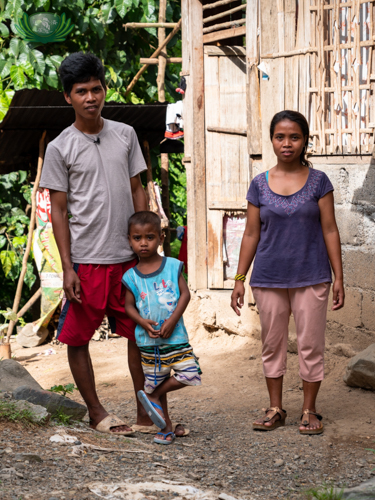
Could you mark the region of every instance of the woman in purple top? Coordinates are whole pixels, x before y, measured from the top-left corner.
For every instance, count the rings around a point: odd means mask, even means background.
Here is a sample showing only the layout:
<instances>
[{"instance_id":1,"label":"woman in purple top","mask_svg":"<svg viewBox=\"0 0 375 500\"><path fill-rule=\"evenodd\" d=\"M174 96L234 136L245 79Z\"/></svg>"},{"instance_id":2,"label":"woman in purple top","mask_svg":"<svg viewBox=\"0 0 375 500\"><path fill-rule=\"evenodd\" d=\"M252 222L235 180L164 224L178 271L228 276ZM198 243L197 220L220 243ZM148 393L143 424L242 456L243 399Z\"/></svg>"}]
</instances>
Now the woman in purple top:
<instances>
[{"instance_id":1,"label":"woman in purple top","mask_svg":"<svg viewBox=\"0 0 375 500\"><path fill-rule=\"evenodd\" d=\"M282 391L283 377L286 371L287 344L289 317L292 312L296 324L300 374L303 381L304 400L299 430L301 434L318 434L323 432L322 416L316 412L316 399L324 373L324 342L327 308L331 279L331 266L335 277L333 285L333 311L342 308L344 304L344 293L340 238L334 215L333 186L324 172L312 169L312 165L305 157L309 134L308 124L304 116L297 112L287 110L276 114L271 121L270 135L277 161L276 166L254 178L248 192L247 224L242 241L235 287L232 294L231 306L238 316L244 303L244 285L245 277L255 256L250 283L259 312L262 332L262 359L270 400L270 405L264 416L253 423L253 428L268 431L285 424L286 411L282 409Z\"/></svg>"}]
</instances>

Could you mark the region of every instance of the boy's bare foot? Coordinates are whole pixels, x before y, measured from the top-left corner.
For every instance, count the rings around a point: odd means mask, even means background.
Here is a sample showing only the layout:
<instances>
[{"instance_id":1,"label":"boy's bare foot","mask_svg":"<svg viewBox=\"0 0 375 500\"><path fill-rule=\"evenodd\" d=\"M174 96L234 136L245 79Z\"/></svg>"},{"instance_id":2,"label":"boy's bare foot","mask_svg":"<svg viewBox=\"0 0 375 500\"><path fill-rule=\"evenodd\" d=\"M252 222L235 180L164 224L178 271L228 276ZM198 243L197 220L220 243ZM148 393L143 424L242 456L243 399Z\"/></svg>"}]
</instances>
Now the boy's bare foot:
<instances>
[{"instance_id":1,"label":"boy's bare foot","mask_svg":"<svg viewBox=\"0 0 375 500\"><path fill-rule=\"evenodd\" d=\"M163 428L160 432L164 434L171 432L173 432L172 428L172 424L170 420L169 422L164 429ZM171 435L167 436L165 436L163 437L160 433L157 435L155 435L155 438L162 440L168 441L172 441L173 440Z\"/></svg>"}]
</instances>

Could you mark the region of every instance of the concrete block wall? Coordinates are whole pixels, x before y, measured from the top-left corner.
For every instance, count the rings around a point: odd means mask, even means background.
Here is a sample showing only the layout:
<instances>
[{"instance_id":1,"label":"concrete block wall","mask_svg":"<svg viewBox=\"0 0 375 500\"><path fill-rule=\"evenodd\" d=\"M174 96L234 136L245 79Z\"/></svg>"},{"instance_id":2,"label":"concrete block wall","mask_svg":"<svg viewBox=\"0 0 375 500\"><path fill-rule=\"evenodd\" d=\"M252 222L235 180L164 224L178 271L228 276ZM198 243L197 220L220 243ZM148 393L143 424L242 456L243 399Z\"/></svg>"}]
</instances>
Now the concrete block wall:
<instances>
[{"instance_id":1,"label":"concrete block wall","mask_svg":"<svg viewBox=\"0 0 375 500\"><path fill-rule=\"evenodd\" d=\"M322 170L328 175L334 187L335 210L342 243L346 300L345 308L337 312L328 311L327 334L327 349L347 357L375 342L375 161L369 156L328 156L311 158L315 168ZM250 292L247 296L241 317L237 317L230 307L231 290L198 290L193 296L186 315L187 326L192 333L202 328L211 334L220 329L228 334L251 335L260 338L259 318ZM294 353L295 341L295 328L291 319L289 350ZM262 162L253 162L253 176L262 171Z\"/></svg>"},{"instance_id":2,"label":"concrete block wall","mask_svg":"<svg viewBox=\"0 0 375 500\"><path fill-rule=\"evenodd\" d=\"M345 307L337 312L328 311L328 318L327 338L331 343L340 342L350 345L356 350L360 350L375 342L375 160L370 156L331 156L329 157L315 157L311 158L315 168L322 170L328 175L334 187L335 211L342 244L345 288L346 292L346 300Z\"/></svg>"}]
</instances>

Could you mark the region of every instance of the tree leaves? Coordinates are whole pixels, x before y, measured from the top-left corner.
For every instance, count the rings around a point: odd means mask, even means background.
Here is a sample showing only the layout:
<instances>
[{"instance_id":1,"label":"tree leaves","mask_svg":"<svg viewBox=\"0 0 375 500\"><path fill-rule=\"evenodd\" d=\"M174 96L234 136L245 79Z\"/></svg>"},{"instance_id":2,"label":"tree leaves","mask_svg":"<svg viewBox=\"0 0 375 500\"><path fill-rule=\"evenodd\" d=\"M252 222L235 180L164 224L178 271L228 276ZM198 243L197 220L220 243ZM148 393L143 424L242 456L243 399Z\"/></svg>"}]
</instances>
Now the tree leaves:
<instances>
[{"instance_id":1,"label":"tree leaves","mask_svg":"<svg viewBox=\"0 0 375 500\"><path fill-rule=\"evenodd\" d=\"M15 264L16 260L16 256L15 252L11 251L6 251L4 250L0 252L0 259L5 276L7 276L11 272L12 268Z\"/></svg>"},{"instance_id":2,"label":"tree leaves","mask_svg":"<svg viewBox=\"0 0 375 500\"><path fill-rule=\"evenodd\" d=\"M22 88L25 82L25 76L22 67L20 66L13 65L10 70L10 75L16 89Z\"/></svg>"},{"instance_id":3,"label":"tree leaves","mask_svg":"<svg viewBox=\"0 0 375 500\"><path fill-rule=\"evenodd\" d=\"M126 14L128 9L130 9L132 5L132 0L115 0L115 7L120 17L123 18Z\"/></svg>"}]
</instances>

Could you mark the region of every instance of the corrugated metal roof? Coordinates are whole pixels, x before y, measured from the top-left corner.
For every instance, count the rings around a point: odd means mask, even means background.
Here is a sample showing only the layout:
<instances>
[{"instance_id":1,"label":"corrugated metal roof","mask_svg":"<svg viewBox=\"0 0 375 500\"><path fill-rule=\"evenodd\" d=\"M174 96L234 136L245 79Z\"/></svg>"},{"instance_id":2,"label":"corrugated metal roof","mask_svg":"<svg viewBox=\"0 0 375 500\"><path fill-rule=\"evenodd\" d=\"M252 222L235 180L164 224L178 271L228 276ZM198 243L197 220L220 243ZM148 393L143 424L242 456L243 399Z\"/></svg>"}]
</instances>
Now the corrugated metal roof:
<instances>
[{"instance_id":1,"label":"corrugated metal roof","mask_svg":"<svg viewBox=\"0 0 375 500\"><path fill-rule=\"evenodd\" d=\"M38 143L43 131L47 129L48 141L52 140L64 129L72 124L75 118L74 111L71 106L66 103L62 93L55 91L32 89L16 92L6 116L0 124L0 174L4 174L17 169L28 169L30 162L35 163L38 155ZM141 105L125 104L110 102L105 104L102 113L104 118L129 124L134 127L141 143L143 139L147 139L151 148L158 145L164 139L165 125L165 119L167 103L160 103Z\"/></svg>"}]
</instances>

